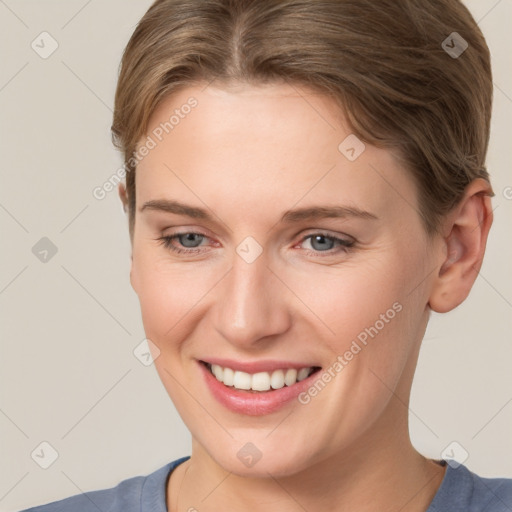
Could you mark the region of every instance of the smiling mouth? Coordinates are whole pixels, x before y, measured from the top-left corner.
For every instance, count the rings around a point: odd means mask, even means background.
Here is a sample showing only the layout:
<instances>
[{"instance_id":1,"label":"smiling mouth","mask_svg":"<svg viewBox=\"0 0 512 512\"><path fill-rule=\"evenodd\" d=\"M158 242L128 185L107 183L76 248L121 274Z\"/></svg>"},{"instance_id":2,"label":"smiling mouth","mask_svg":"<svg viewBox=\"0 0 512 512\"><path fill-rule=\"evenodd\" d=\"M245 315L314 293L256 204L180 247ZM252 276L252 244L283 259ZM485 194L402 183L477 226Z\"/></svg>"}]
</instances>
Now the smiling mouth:
<instances>
[{"instance_id":1,"label":"smiling mouth","mask_svg":"<svg viewBox=\"0 0 512 512\"><path fill-rule=\"evenodd\" d=\"M321 369L317 366L305 367L297 369L292 368L282 369L277 369L270 372L259 372L251 374L246 372L236 370L226 367L201 361L201 362L216 379L227 387L251 393L258 393L271 392L286 387L290 387L299 382L307 378Z\"/></svg>"}]
</instances>

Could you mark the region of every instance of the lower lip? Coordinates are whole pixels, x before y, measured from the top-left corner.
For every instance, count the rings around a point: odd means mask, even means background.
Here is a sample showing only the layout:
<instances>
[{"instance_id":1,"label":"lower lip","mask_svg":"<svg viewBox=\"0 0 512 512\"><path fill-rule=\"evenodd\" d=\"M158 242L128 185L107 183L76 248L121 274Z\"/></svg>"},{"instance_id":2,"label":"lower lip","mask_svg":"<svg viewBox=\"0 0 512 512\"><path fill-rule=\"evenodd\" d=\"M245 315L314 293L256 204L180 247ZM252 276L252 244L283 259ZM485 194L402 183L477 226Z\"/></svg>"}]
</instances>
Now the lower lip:
<instances>
[{"instance_id":1,"label":"lower lip","mask_svg":"<svg viewBox=\"0 0 512 512\"><path fill-rule=\"evenodd\" d=\"M266 392L248 392L231 387L229 387L218 381L204 364L199 361L199 365L204 377L206 383L214 397L223 405L232 411L237 413L254 416L258 416L272 413L277 411L298 397L299 394L311 386L313 380L317 378L318 370L305 379L290 386L285 386L279 389Z\"/></svg>"}]
</instances>

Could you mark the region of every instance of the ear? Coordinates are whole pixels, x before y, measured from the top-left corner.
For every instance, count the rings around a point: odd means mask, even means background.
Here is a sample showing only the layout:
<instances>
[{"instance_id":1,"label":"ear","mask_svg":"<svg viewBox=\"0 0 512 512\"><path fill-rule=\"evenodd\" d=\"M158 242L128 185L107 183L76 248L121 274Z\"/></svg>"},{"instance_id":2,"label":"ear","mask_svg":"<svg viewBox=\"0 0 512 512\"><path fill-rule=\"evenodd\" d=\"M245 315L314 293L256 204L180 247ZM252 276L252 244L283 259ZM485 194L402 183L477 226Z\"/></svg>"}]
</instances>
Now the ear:
<instances>
[{"instance_id":1,"label":"ear","mask_svg":"<svg viewBox=\"0 0 512 512\"><path fill-rule=\"evenodd\" d=\"M441 313L448 312L462 303L468 295L475 281L482 264L488 235L493 219L491 200L492 190L488 182L481 178L477 178L468 185L462 199L454 210L448 216L444 225L442 249L443 253L439 259L438 273L434 281L429 300L429 305L432 310Z\"/></svg>"},{"instance_id":2,"label":"ear","mask_svg":"<svg viewBox=\"0 0 512 512\"><path fill-rule=\"evenodd\" d=\"M128 210L128 198L126 188L124 184L120 183L118 186L118 193L122 203L125 214ZM133 243L132 248L130 256L131 260L130 275L130 281L132 288L136 291L134 284L134 280L133 257Z\"/></svg>"},{"instance_id":3,"label":"ear","mask_svg":"<svg viewBox=\"0 0 512 512\"><path fill-rule=\"evenodd\" d=\"M118 188L118 193L122 203L124 212L126 213L127 212L128 204L128 200L126 188L124 184L123 183L119 183Z\"/></svg>"}]
</instances>

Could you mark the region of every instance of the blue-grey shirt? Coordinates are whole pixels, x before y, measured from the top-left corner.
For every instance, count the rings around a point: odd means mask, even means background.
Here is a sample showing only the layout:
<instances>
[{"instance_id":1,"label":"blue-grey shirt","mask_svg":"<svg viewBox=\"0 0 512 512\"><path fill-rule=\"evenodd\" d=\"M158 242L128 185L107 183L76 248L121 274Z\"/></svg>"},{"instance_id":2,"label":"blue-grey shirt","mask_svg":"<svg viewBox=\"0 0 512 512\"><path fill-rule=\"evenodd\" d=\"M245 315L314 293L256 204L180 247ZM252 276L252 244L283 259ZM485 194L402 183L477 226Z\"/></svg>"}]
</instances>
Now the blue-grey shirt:
<instances>
[{"instance_id":1,"label":"blue-grey shirt","mask_svg":"<svg viewBox=\"0 0 512 512\"><path fill-rule=\"evenodd\" d=\"M166 501L166 488L169 475L176 466L191 458L187 456L169 463L147 476L139 476L127 479L110 489L99 490L77 495L48 504L28 509L20 512L167 512ZM429 507L427 512L512 512L512 478L483 478L473 473L463 465L457 467L448 465L442 483Z\"/></svg>"}]
</instances>

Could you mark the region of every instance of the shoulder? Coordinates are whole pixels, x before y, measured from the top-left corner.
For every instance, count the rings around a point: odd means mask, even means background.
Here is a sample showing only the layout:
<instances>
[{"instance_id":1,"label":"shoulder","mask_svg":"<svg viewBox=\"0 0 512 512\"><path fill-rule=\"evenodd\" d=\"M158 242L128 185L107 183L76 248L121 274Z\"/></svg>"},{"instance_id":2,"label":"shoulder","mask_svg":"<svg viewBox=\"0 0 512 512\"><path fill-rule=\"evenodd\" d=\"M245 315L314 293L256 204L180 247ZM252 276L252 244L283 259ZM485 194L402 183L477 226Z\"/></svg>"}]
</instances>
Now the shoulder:
<instances>
[{"instance_id":1,"label":"shoulder","mask_svg":"<svg viewBox=\"0 0 512 512\"><path fill-rule=\"evenodd\" d=\"M470 472L473 482L473 501L479 510L484 510L487 512L510 512L512 509L512 478L490 478L478 476L477 474Z\"/></svg>"},{"instance_id":2,"label":"shoulder","mask_svg":"<svg viewBox=\"0 0 512 512\"><path fill-rule=\"evenodd\" d=\"M493 478L483 477L473 472L463 465L453 466L448 465L443 481L427 512L440 512L445 510L471 512L508 512L512 511L512 478Z\"/></svg>"},{"instance_id":3,"label":"shoulder","mask_svg":"<svg viewBox=\"0 0 512 512\"><path fill-rule=\"evenodd\" d=\"M163 504L165 512L165 493L167 477L176 466L190 457L185 457L169 463L150 474L145 476L136 476L122 481L115 486L111 488L81 493L61 500L23 510L19 512L96 512L100 511L105 512L140 512L144 502L152 506L149 510L159 510L158 506Z\"/></svg>"}]
</instances>

